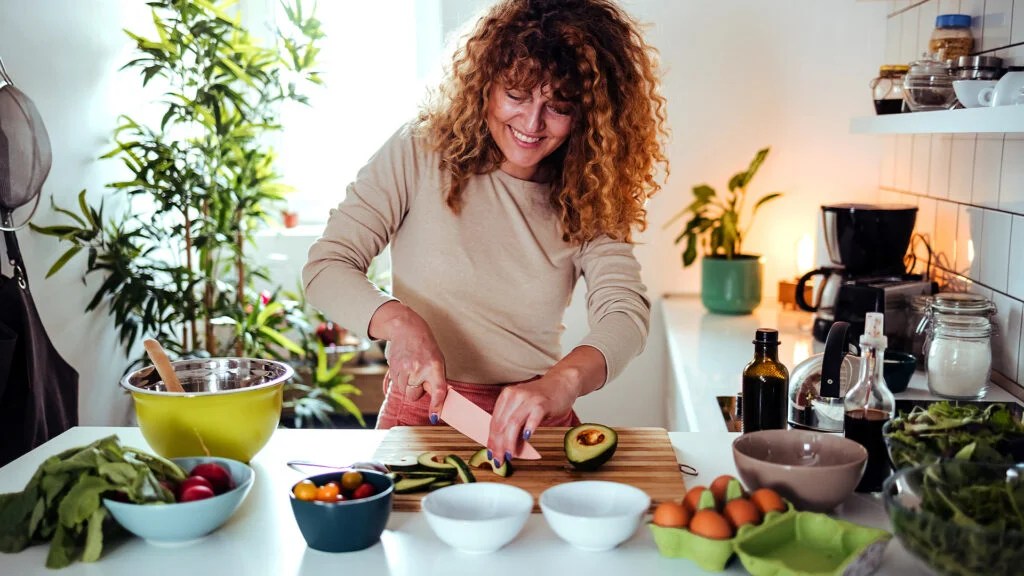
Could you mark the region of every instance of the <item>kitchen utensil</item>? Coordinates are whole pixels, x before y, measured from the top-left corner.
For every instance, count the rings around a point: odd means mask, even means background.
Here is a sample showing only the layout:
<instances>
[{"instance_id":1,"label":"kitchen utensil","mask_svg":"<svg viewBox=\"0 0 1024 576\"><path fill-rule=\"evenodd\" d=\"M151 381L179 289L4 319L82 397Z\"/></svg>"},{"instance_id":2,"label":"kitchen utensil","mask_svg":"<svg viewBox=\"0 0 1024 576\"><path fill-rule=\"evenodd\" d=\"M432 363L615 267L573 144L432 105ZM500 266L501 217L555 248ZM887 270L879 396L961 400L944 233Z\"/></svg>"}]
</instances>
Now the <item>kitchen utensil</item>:
<instances>
[{"instance_id":1,"label":"kitchen utensil","mask_svg":"<svg viewBox=\"0 0 1024 576\"><path fill-rule=\"evenodd\" d=\"M479 481L495 482L514 485L528 491L536 498L546 489L555 484L585 479L613 481L632 485L646 492L654 502L679 499L686 489L675 451L665 430L661 428L616 428L618 443L614 456L595 471L583 472L573 469L566 460L564 446L565 427L541 427L531 436L531 443L543 455L541 460L513 460L513 473L506 478L495 475L485 468L473 470ZM399 427L389 429L371 459L383 462L393 462L428 451L456 454L467 461L481 446L448 426L427 426ZM395 494L394 507L396 511L419 511L424 493ZM533 511L541 512L536 503Z\"/></svg>"},{"instance_id":2,"label":"kitchen utensil","mask_svg":"<svg viewBox=\"0 0 1024 576\"><path fill-rule=\"evenodd\" d=\"M182 386L170 363L169 359L159 342L153 339L145 339L143 343L146 351L161 378L170 393L184 393Z\"/></svg>"},{"instance_id":3,"label":"kitchen utensil","mask_svg":"<svg viewBox=\"0 0 1024 576\"><path fill-rule=\"evenodd\" d=\"M843 400L846 390L853 380L855 372L852 362L847 356L848 349L847 338L848 322L834 322L827 335L824 353L812 356L797 365L794 369L790 380L788 421L793 426L828 432L842 432L844 427L844 413Z\"/></svg>"},{"instance_id":4,"label":"kitchen utensil","mask_svg":"<svg viewBox=\"0 0 1024 576\"><path fill-rule=\"evenodd\" d=\"M957 59L956 65L951 72L956 80L997 80L1003 75L1004 71L1002 66L1003 62L1001 58L992 56L962 56Z\"/></svg>"},{"instance_id":5,"label":"kitchen utensil","mask_svg":"<svg viewBox=\"0 0 1024 576\"><path fill-rule=\"evenodd\" d=\"M289 498L295 519L303 537L310 548L326 552L349 552L365 549L377 543L387 524L392 508L394 484L391 478L385 474L367 470L363 472L363 480L373 486L375 494L367 497L334 502L304 501L295 497L293 484L289 489ZM319 487L332 481L340 482L340 472L330 472L306 478Z\"/></svg>"},{"instance_id":6,"label":"kitchen utensil","mask_svg":"<svg viewBox=\"0 0 1024 576\"><path fill-rule=\"evenodd\" d=\"M214 497L188 502L169 504L136 504L104 498L103 504L117 522L128 531L151 543L161 545L180 545L200 538L219 528L231 517L248 495L254 482L255 474L251 467L241 462L229 459L208 457L173 458L172 460L187 472L200 463L215 462L228 470L236 487Z\"/></svg>"},{"instance_id":7,"label":"kitchen utensil","mask_svg":"<svg viewBox=\"0 0 1024 576\"><path fill-rule=\"evenodd\" d=\"M732 449L737 470L743 483L751 491L764 487L771 487L801 510L830 512L853 493L864 471L868 455L867 450L857 442L829 433L807 430L763 430L742 435L733 442Z\"/></svg>"},{"instance_id":8,"label":"kitchen utensil","mask_svg":"<svg viewBox=\"0 0 1024 576\"><path fill-rule=\"evenodd\" d=\"M1024 71L1013 71L1005 74L999 79L995 86L989 87L983 87L978 94L978 101L983 106L1000 106L1024 104Z\"/></svg>"},{"instance_id":9,"label":"kitchen utensil","mask_svg":"<svg viewBox=\"0 0 1024 576\"><path fill-rule=\"evenodd\" d=\"M610 550L627 540L635 533L651 504L651 498L644 491L626 484L603 481L578 481L556 485L544 491L539 500L544 517L548 524L559 537L580 549L590 551L603 551Z\"/></svg>"},{"instance_id":10,"label":"kitchen utensil","mask_svg":"<svg viewBox=\"0 0 1024 576\"><path fill-rule=\"evenodd\" d=\"M997 80L981 80L965 79L963 80L956 80L953 82L954 90L960 103L966 108L973 108L987 106L979 100L980 93L984 88L993 87L997 84Z\"/></svg>"},{"instance_id":11,"label":"kitchen utensil","mask_svg":"<svg viewBox=\"0 0 1024 576\"><path fill-rule=\"evenodd\" d=\"M119 384L132 393L139 426L148 444L159 454L166 457L174 457L207 454L248 462L267 442L279 424L284 383L293 375L293 369L287 364L271 360L240 358L213 358L174 361L170 364L181 381L185 394L171 393L153 366L146 367L126 376Z\"/></svg>"},{"instance_id":12,"label":"kitchen utensil","mask_svg":"<svg viewBox=\"0 0 1024 576\"><path fill-rule=\"evenodd\" d=\"M453 389L448 388L445 402L440 413L440 418L458 431L477 442L480 446L486 446L489 438L491 415L481 408ZM525 440L514 457L524 459L538 459L542 456Z\"/></svg>"},{"instance_id":13,"label":"kitchen utensil","mask_svg":"<svg viewBox=\"0 0 1024 576\"><path fill-rule=\"evenodd\" d=\"M0 60L0 230L12 231L22 227L31 219L38 205L42 186L48 175L52 164L52 156L50 142L45 126L39 113L31 99L17 88ZM19 216L16 211L25 208Z\"/></svg>"},{"instance_id":14,"label":"kitchen utensil","mask_svg":"<svg viewBox=\"0 0 1024 576\"><path fill-rule=\"evenodd\" d=\"M321 472L325 469L338 471L351 470L372 470L386 474L390 471L384 464L377 462L368 462L370 461L356 462L344 466L330 465L308 461L298 460L293 460L286 463L291 469L308 474L311 470Z\"/></svg>"},{"instance_id":15,"label":"kitchen utensil","mask_svg":"<svg viewBox=\"0 0 1024 576\"><path fill-rule=\"evenodd\" d=\"M514 486L487 482L450 485L430 493L423 499L422 509L429 526L441 540L460 551L473 554L482 554L494 552L511 542L521 531L532 511L534 500L530 493Z\"/></svg>"}]
</instances>

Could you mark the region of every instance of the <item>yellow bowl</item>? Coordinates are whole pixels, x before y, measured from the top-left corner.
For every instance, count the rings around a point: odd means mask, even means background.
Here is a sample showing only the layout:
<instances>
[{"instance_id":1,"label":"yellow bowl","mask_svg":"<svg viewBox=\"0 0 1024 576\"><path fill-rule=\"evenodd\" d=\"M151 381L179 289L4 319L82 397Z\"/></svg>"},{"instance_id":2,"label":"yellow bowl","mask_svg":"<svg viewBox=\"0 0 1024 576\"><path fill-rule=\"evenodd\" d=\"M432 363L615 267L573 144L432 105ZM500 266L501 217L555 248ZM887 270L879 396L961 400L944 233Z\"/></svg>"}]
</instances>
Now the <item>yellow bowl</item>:
<instances>
[{"instance_id":1,"label":"yellow bowl","mask_svg":"<svg viewBox=\"0 0 1024 576\"><path fill-rule=\"evenodd\" d=\"M169 392L153 366L131 373L122 380L121 386L130 391L134 400L137 419L143 435L154 451L167 458L210 455L248 462L265 445L278 425L281 413L283 385L293 374L293 369L286 364L271 360L240 358L214 358L176 361L171 364L185 391L181 393Z\"/></svg>"}]
</instances>

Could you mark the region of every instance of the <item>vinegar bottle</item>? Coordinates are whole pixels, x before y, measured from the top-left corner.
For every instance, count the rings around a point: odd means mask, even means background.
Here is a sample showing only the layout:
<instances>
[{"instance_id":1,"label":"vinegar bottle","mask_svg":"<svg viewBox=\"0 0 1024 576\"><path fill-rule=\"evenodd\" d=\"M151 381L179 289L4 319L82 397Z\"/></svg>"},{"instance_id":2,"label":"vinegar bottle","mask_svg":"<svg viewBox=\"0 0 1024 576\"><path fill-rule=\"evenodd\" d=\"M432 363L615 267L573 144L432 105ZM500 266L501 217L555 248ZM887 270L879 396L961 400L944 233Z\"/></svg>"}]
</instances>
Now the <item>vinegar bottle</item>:
<instances>
[{"instance_id":1,"label":"vinegar bottle","mask_svg":"<svg viewBox=\"0 0 1024 576\"><path fill-rule=\"evenodd\" d=\"M742 377L743 419L743 432L750 432L767 429L785 429L787 422L788 390L789 374L787 369L778 359L778 331L771 329L757 329L754 340L755 352L753 360L744 368Z\"/></svg>"},{"instance_id":2,"label":"vinegar bottle","mask_svg":"<svg viewBox=\"0 0 1024 576\"><path fill-rule=\"evenodd\" d=\"M866 313L865 333L860 338L861 353L859 378L846 394L844 401L844 430L846 438L852 439L864 446L868 453L868 459L864 473L856 489L859 492L877 492L882 490L883 481L890 475L890 466L882 430L883 426L894 416L895 399L885 382L883 375L884 352L887 345L887 339L883 332L883 313Z\"/></svg>"}]
</instances>

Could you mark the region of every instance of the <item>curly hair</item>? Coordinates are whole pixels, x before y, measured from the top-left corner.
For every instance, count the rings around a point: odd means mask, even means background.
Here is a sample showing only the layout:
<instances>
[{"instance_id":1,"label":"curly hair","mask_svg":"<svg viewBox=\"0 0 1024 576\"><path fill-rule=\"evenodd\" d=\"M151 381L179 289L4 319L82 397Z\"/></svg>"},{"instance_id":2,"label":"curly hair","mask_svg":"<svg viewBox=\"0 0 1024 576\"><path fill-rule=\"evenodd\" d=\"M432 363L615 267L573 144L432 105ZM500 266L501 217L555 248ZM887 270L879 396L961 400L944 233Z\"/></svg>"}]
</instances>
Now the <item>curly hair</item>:
<instances>
[{"instance_id":1,"label":"curly hair","mask_svg":"<svg viewBox=\"0 0 1024 576\"><path fill-rule=\"evenodd\" d=\"M656 50L645 42L636 22L610 0L501 0L480 19L456 53L435 101L421 109L418 125L441 155L440 169L450 176L446 204L457 214L463 200L463 184L471 175L487 173L499 168L504 157L486 125L486 116L491 85L498 80L508 87L527 90L548 83L554 97L572 104L572 129L568 140L543 162L551 178L550 204L559 212L565 241L584 243L602 234L631 243L633 227L641 231L646 228L646 199L662 188L654 178L659 163L668 174L668 161L661 146L667 137L665 99L660 95Z\"/></svg>"}]
</instances>

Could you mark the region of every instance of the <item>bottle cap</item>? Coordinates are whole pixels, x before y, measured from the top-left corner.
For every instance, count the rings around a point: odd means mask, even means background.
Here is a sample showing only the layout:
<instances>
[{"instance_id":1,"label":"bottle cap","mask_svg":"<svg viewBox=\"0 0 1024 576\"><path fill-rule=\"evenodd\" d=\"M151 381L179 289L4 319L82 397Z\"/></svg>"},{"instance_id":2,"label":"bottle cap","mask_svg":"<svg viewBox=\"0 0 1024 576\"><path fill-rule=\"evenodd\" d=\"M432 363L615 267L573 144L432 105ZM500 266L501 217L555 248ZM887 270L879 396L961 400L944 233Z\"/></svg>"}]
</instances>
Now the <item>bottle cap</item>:
<instances>
[{"instance_id":1,"label":"bottle cap","mask_svg":"<svg viewBox=\"0 0 1024 576\"><path fill-rule=\"evenodd\" d=\"M877 312L868 312L865 316L865 328L864 333L860 338L860 345L867 345L878 348L885 348L887 345L887 338L884 334L883 328L884 324L884 314Z\"/></svg>"},{"instance_id":2,"label":"bottle cap","mask_svg":"<svg viewBox=\"0 0 1024 576\"><path fill-rule=\"evenodd\" d=\"M779 344L778 335L778 331L774 329L758 328L755 334L755 338L752 342L755 344Z\"/></svg>"},{"instance_id":3,"label":"bottle cap","mask_svg":"<svg viewBox=\"0 0 1024 576\"><path fill-rule=\"evenodd\" d=\"M958 14L943 14L936 17L936 28L970 28L972 23L972 18L970 15Z\"/></svg>"}]
</instances>

